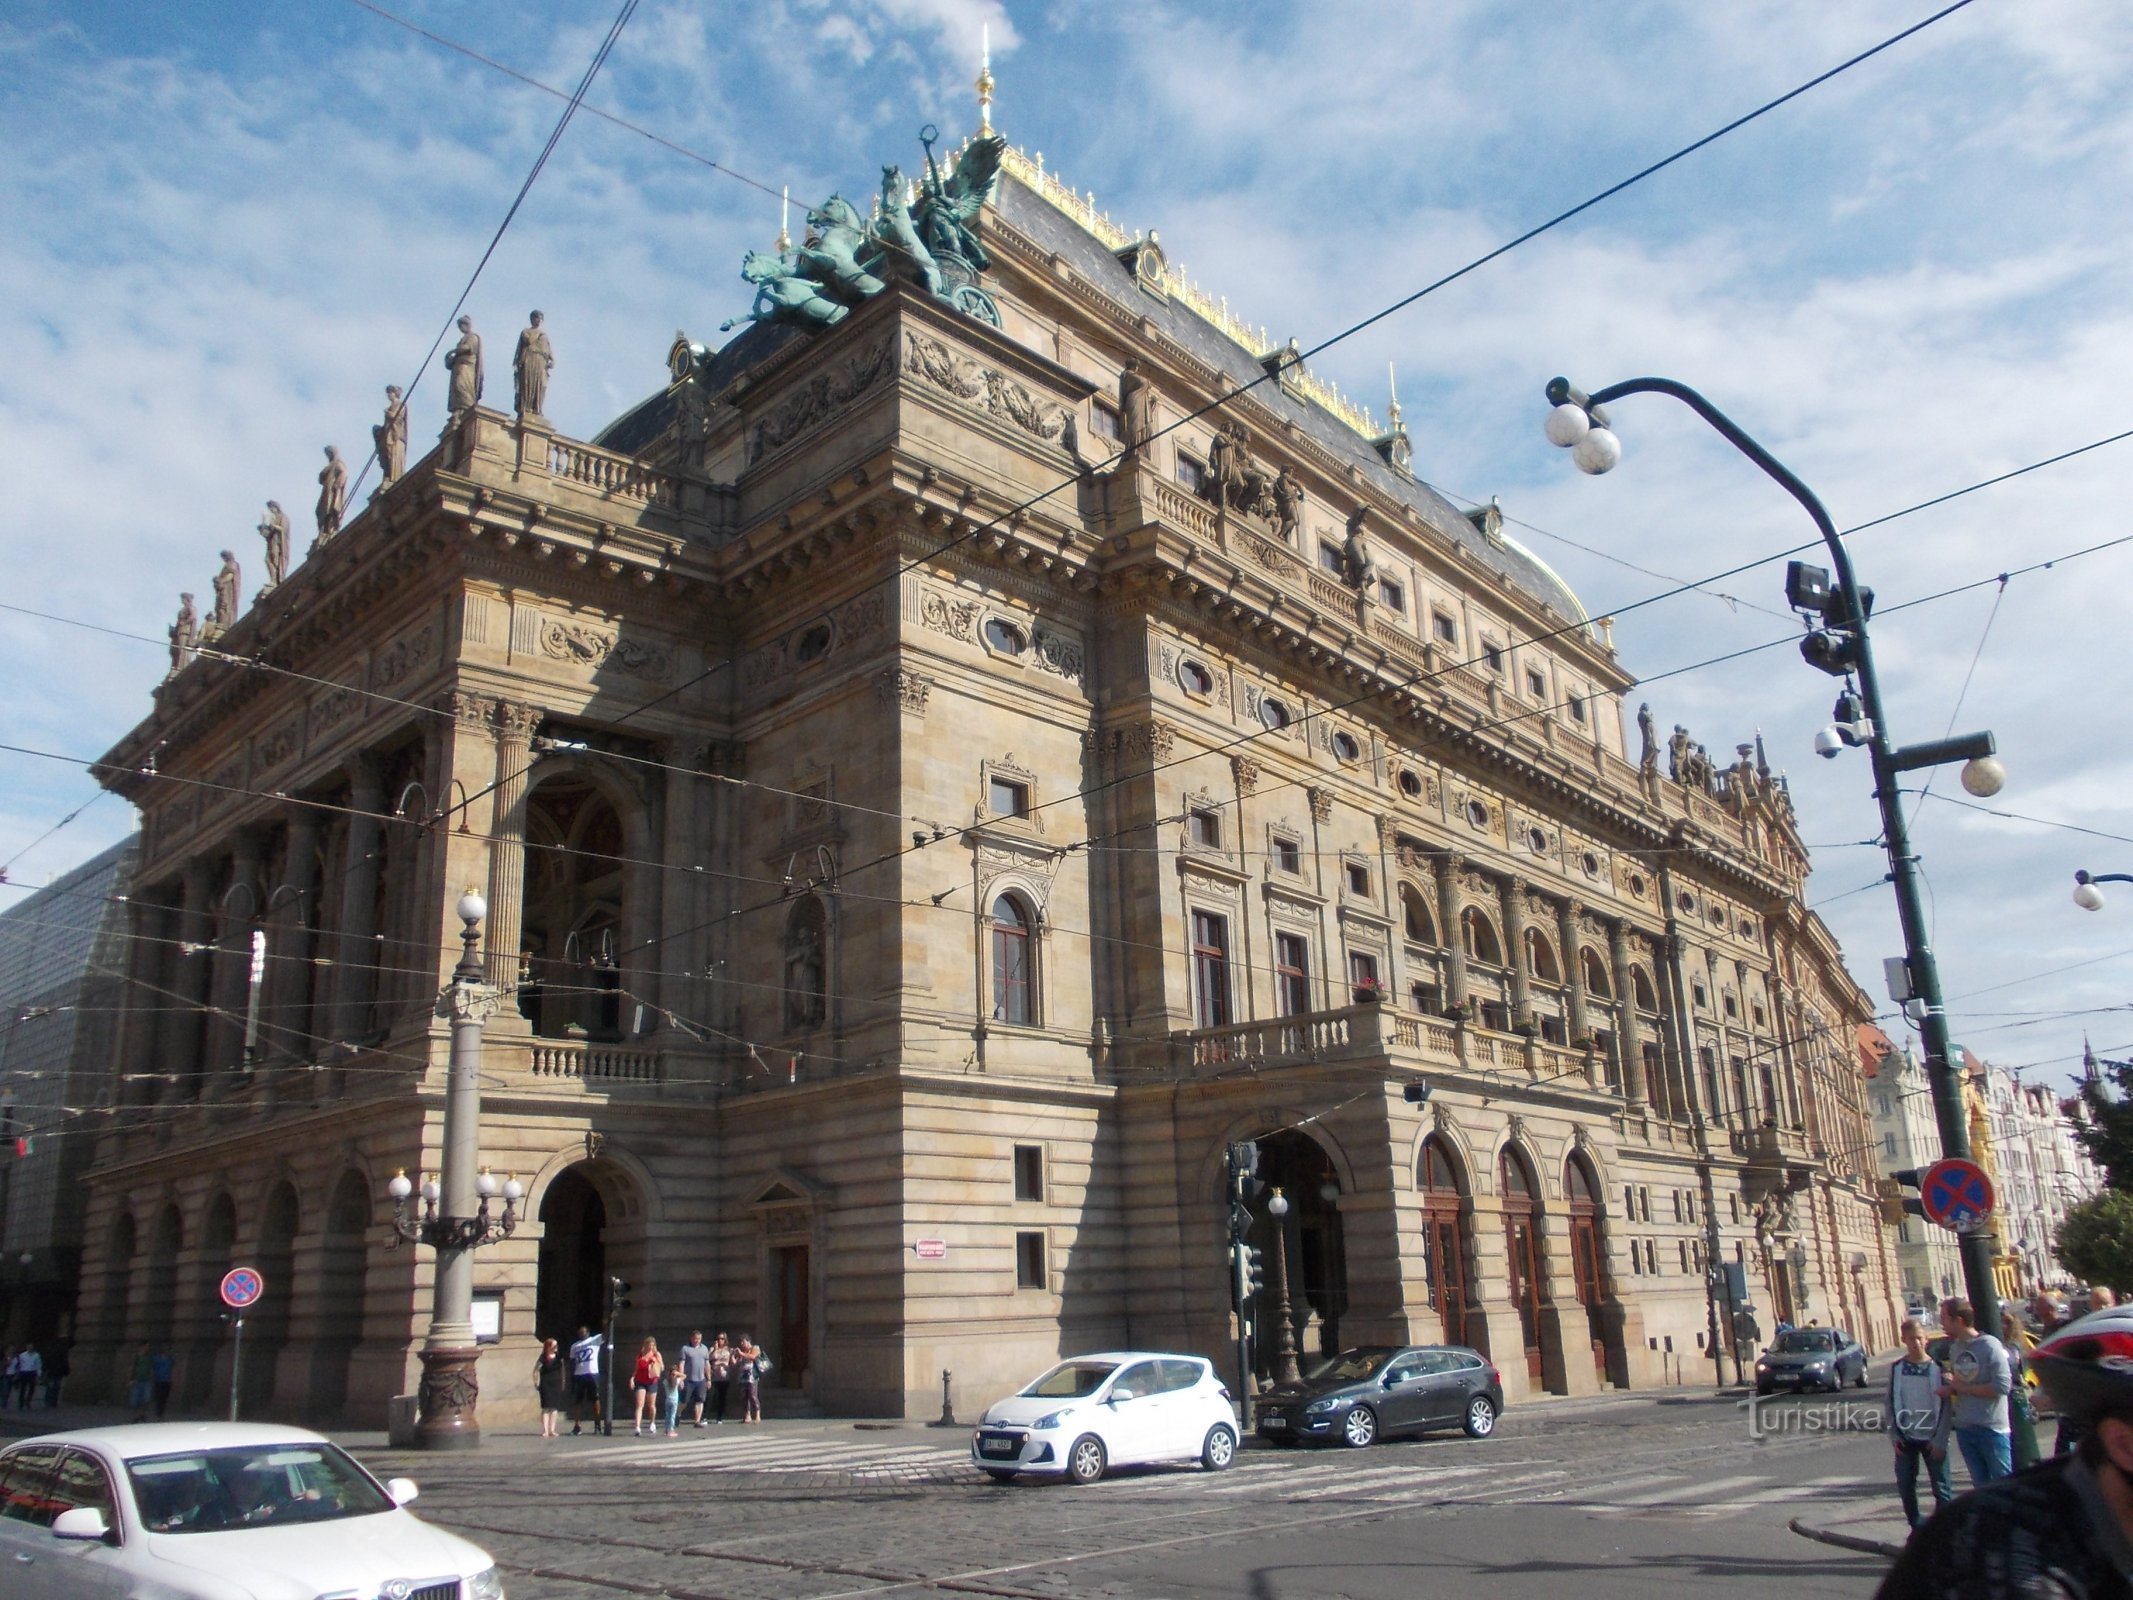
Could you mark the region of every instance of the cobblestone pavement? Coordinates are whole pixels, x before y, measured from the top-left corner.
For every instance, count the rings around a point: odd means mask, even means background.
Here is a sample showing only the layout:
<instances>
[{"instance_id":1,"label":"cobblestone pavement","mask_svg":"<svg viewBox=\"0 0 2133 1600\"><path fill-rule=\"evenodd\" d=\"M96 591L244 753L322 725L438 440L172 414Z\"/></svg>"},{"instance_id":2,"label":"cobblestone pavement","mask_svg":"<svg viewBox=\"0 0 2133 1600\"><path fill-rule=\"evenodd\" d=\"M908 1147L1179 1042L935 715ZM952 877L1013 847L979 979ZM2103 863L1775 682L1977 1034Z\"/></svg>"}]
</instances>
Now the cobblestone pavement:
<instances>
[{"instance_id":1,"label":"cobblestone pavement","mask_svg":"<svg viewBox=\"0 0 2133 1600\"><path fill-rule=\"evenodd\" d=\"M1064 1596L1309 1595L1315 1600L1447 1592L1528 1597L1548 1587L1541 1573L1582 1574L1579 1595L1648 1595L1657 1583L1786 1596L1870 1595L1885 1562L1812 1544L1785 1531L1791 1518L1850 1514L1892 1494L1880 1437L1811 1435L1752 1442L1740 1407L1709 1395L1617 1398L1515 1409L1487 1442L1450 1436L1351 1450L1246 1450L1227 1474L1187 1468L1124 1471L1086 1489L1047 1483L994 1484L969 1465L963 1430L816 1422L684 1431L678 1439L492 1437L476 1455L421 1456L358 1448L375 1471L412 1474L425 1485L420 1512L485 1544L506 1568L516 1600L671 1595L681 1600L897 1600L927 1592L1032 1600Z\"/></svg>"}]
</instances>

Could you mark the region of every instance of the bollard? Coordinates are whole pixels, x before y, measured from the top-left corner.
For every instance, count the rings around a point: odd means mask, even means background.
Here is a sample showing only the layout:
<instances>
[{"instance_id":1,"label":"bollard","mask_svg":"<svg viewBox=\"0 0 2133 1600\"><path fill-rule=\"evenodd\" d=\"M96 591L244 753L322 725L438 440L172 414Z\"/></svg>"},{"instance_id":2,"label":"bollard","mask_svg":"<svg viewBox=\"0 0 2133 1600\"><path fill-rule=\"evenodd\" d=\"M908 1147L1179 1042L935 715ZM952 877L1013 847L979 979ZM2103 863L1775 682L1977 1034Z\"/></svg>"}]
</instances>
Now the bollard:
<instances>
[{"instance_id":1,"label":"bollard","mask_svg":"<svg viewBox=\"0 0 2133 1600\"><path fill-rule=\"evenodd\" d=\"M941 1375L942 1401L942 1412L938 1426L957 1426L953 1412L951 1397L951 1386L952 1372L948 1369L943 1369Z\"/></svg>"}]
</instances>

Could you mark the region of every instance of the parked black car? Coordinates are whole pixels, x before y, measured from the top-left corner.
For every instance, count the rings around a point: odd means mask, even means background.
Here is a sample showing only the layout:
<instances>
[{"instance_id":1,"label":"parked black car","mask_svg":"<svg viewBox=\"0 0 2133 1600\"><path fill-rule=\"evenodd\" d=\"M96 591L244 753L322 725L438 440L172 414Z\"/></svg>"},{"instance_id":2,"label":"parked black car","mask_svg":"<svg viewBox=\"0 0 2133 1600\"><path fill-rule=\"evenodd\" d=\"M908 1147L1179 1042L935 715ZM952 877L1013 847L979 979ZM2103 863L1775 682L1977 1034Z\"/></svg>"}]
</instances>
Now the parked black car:
<instances>
[{"instance_id":1,"label":"parked black car","mask_svg":"<svg viewBox=\"0 0 2133 1600\"><path fill-rule=\"evenodd\" d=\"M1866 1386L1868 1358L1862 1346L1841 1328L1795 1328L1779 1335L1756 1362L1756 1394L1769 1395L1779 1389L1840 1389L1847 1380L1862 1388Z\"/></svg>"},{"instance_id":2,"label":"parked black car","mask_svg":"<svg viewBox=\"0 0 2133 1600\"><path fill-rule=\"evenodd\" d=\"M1491 1435L1504 1404L1500 1373L1482 1355L1464 1346L1359 1346L1324 1361L1298 1382L1278 1385L1260 1397L1257 1432L1273 1444L1336 1440L1353 1447L1366 1447L1382 1436L1458 1426L1474 1439Z\"/></svg>"}]
</instances>

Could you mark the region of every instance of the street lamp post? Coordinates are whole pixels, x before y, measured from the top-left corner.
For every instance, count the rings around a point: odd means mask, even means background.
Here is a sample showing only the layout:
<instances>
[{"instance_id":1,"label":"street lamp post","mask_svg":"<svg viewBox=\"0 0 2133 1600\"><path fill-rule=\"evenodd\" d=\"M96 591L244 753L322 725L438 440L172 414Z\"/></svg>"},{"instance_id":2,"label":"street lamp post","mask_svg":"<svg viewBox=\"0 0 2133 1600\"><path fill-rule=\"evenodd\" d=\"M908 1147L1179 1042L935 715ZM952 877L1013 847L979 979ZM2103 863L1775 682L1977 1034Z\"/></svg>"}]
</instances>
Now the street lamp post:
<instances>
[{"instance_id":1,"label":"street lamp post","mask_svg":"<svg viewBox=\"0 0 2133 1600\"><path fill-rule=\"evenodd\" d=\"M1788 576L1788 597L1799 610L1820 610L1827 626L1809 633L1802 649L1810 663L1841 677L1856 674L1858 690L1840 695L1838 725L1817 736L1816 750L1831 757L1848 745L1863 745L1868 752L1905 947L1905 974L1925 1049L1927 1071L1944 1157L1968 1159L1970 1152L1960 1079L1953 1063L1940 979L1923 909L1917 854L1911 844L1898 785L1900 773L1963 759L1963 787L1981 797L1996 793L2004 779L1989 732L1897 749L1890 738L1867 628L1871 597L1856 581L1848 549L1819 499L1801 480L1698 392L1673 380L1637 377L1585 395L1559 376L1546 386L1552 408L1546 429L1550 442L1572 449L1579 468L1594 475L1612 469L1622 452L1602 407L1615 400L1640 393L1665 394L1687 405L1791 495L1811 516L1829 552L1837 581L1795 562ZM1997 1335L2000 1326L1988 1236L1966 1230L1958 1235L1966 1285L1981 1330Z\"/></svg>"},{"instance_id":2,"label":"street lamp post","mask_svg":"<svg viewBox=\"0 0 2133 1600\"><path fill-rule=\"evenodd\" d=\"M483 1026L498 1004L498 991L484 984L479 925L488 911L483 897L469 889L455 907L463 923L463 952L437 1007L451 1025L441 1174L422 1184L423 1214L419 1222L407 1213L414 1186L404 1173L397 1173L387 1188L395 1204L395 1242L402 1238L428 1243L436 1251L432 1320L420 1354L423 1370L419 1393L418 1445L424 1449L463 1450L479 1447L477 1360L479 1349L472 1322L472 1251L512 1234L517 1224L516 1205L524 1192L515 1178L500 1182L485 1168L479 1168L480 1106L479 1069ZM491 1217L490 1204L500 1194L505 1203L501 1218Z\"/></svg>"},{"instance_id":3,"label":"street lamp post","mask_svg":"<svg viewBox=\"0 0 2133 1600\"><path fill-rule=\"evenodd\" d=\"M2078 870L2074 873L2076 884L2073 894L2074 903L2081 908L2090 911L2100 911L2105 906L2105 895L2094 885L2104 882L2116 882L2133 883L2133 875L2110 873L2092 874L2084 870Z\"/></svg>"},{"instance_id":4,"label":"street lamp post","mask_svg":"<svg viewBox=\"0 0 2133 1600\"><path fill-rule=\"evenodd\" d=\"M1274 1270L1277 1331L1275 1350L1278 1382L1289 1383L1299 1382L1300 1375L1291 1308L1286 1252L1286 1218L1291 1206L1278 1186L1271 1191L1267 1209L1274 1222L1275 1246Z\"/></svg>"}]
</instances>

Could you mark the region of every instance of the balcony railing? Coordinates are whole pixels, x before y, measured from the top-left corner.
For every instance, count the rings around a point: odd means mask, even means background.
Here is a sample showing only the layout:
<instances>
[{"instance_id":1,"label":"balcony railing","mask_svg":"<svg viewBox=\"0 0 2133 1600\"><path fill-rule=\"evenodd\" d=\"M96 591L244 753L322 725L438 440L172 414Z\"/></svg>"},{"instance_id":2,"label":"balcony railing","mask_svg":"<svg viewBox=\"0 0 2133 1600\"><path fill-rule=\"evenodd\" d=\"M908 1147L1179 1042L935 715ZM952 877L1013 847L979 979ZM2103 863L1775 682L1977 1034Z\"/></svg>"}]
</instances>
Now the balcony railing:
<instances>
[{"instance_id":1,"label":"balcony railing","mask_svg":"<svg viewBox=\"0 0 2133 1600\"><path fill-rule=\"evenodd\" d=\"M533 1079L551 1082L573 1080L593 1089L629 1085L662 1085L666 1080L666 1060L660 1052L573 1040L536 1039L529 1045L528 1070Z\"/></svg>"}]
</instances>

